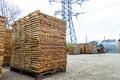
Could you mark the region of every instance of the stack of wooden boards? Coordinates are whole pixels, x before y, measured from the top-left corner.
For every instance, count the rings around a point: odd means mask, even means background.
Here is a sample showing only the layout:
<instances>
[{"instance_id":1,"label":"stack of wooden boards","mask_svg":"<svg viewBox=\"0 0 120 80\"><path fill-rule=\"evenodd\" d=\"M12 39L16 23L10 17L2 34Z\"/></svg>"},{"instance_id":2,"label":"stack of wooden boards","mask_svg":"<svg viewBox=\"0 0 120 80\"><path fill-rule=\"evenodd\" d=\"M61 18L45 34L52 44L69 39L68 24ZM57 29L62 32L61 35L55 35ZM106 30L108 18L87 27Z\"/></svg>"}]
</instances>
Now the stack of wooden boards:
<instances>
[{"instance_id":1,"label":"stack of wooden boards","mask_svg":"<svg viewBox=\"0 0 120 80\"><path fill-rule=\"evenodd\" d=\"M74 55L74 46L71 46L69 49L69 53L70 55Z\"/></svg>"},{"instance_id":2,"label":"stack of wooden boards","mask_svg":"<svg viewBox=\"0 0 120 80\"><path fill-rule=\"evenodd\" d=\"M79 43L80 53L85 53L85 45L86 44L82 43L80 45Z\"/></svg>"},{"instance_id":3,"label":"stack of wooden boards","mask_svg":"<svg viewBox=\"0 0 120 80\"><path fill-rule=\"evenodd\" d=\"M5 17L1 16L0 17L0 80L2 79L2 66L3 60L4 48L4 43L5 39L4 41L5 29Z\"/></svg>"},{"instance_id":4,"label":"stack of wooden boards","mask_svg":"<svg viewBox=\"0 0 120 80\"><path fill-rule=\"evenodd\" d=\"M90 53L94 53L92 54L97 53L97 45L95 44L87 43L89 44L85 44L85 48L84 49L85 51L84 52L88 54Z\"/></svg>"},{"instance_id":5,"label":"stack of wooden boards","mask_svg":"<svg viewBox=\"0 0 120 80\"><path fill-rule=\"evenodd\" d=\"M80 43L82 44L78 44L80 49L80 54L84 53L89 54L94 53L98 53L97 50L97 45L96 44L86 43ZM72 47L74 46L70 47L69 54L71 54L69 55L74 54L73 51L74 53L74 47Z\"/></svg>"},{"instance_id":6,"label":"stack of wooden boards","mask_svg":"<svg viewBox=\"0 0 120 80\"><path fill-rule=\"evenodd\" d=\"M60 69L66 69L66 45L66 22L62 20L58 19L54 17L49 16L40 12L41 11L36 11L16 21L12 24L12 54L10 67L12 68L16 68L26 70L33 72L39 73L44 72L46 72L50 70L54 70L59 68Z\"/></svg>"},{"instance_id":7,"label":"stack of wooden boards","mask_svg":"<svg viewBox=\"0 0 120 80\"><path fill-rule=\"evenodd\" d=\"M10 60L12 51L10 50L12 50L11 41L11 29L6 29L5 36L5 48L4 55L3 66L9 66L10 64Z\"/></svg>"}]
</instances>

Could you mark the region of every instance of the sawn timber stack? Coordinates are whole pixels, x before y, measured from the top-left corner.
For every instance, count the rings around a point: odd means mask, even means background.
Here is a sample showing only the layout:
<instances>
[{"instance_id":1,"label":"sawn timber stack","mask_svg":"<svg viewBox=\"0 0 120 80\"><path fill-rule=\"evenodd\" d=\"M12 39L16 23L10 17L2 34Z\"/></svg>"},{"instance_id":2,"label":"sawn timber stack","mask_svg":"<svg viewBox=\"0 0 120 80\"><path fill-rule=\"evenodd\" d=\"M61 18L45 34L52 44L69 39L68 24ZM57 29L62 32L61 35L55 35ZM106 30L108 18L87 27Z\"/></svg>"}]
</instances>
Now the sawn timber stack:
<instances>
[{"instance_id":1,"label":"sawn timber stack","mask_svg":"<svg viewBox=\"0 0 120 80\"><path fill-rule=\"evenodd\" d=\"M66 41L66 22L62 20L56 18L42 13L38 10L16 21L12 24L13 29L12 30L12 53L11 64L11 68L16 68L26 70L33 72L38 73L46 72L50 70L54 70L59 68L60 69L66 69L66 63L67 65L66 56L66 45L65 47Z\"/></svg>"},{"instance_id":2,"label":"sawn timber stack","mask_svg":"<svg viewBox=\"0 0 120 80\"><path fill-rule=\"evenodd\" d=\"M5 37L5 20L6 18L2 16L0 16L0 80L2 79L2 68L3 58L4 50L5 49L4 46L5 48L4 43L5 39L4 41Z\"/></svg>"},{"instance_id":3,"label":"sawn timber stack","mask_svg":"<svg viewBox=\"0 0 120 80\"><path fill-rule=\"evenodd\" d=\"M5 34L5 48L4 55L3 66L9 66L10 65L10 61L12 52L11 49L12 51L11 40L11 29L6 29Z\"/></svg>"}]
</instances>

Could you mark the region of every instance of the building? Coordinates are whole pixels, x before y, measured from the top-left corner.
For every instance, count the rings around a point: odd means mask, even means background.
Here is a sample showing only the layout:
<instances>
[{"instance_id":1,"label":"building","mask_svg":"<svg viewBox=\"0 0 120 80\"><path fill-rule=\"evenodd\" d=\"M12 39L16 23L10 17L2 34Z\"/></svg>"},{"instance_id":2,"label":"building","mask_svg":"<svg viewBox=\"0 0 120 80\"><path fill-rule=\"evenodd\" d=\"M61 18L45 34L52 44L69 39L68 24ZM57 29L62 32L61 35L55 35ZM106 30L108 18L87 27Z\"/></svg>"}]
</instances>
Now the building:
<instances>
[{"instance_id":1,"label":"building","mask_svg":"<svg viewBox=\"0 0 120 80\"><path fill-rule=\"evenodd\" d=\"M118 52L118 41L115 39L109 39L107 40L103 40L101 43L104 47L105 50L103 51L108 52L110 52L113 53L111 52L116 53Z\"/></svg>"}]
</instances>

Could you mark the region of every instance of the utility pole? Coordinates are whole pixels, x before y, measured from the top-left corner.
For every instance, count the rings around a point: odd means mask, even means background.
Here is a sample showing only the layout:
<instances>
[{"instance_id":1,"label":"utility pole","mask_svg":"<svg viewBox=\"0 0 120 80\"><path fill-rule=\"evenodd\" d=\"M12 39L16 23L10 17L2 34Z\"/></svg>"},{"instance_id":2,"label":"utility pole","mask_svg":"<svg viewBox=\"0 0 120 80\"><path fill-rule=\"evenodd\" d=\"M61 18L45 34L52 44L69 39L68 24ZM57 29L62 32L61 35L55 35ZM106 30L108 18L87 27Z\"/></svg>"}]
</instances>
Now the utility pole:
<instances>
[{"instance_id":1,"label":"utility pole","mask_svg":"<svg viewBox=\"0 0 120 80\"><path fill-rule=\"evenodd\" d=\"M104 35L104 40L106 40L106 37Z\"/></svg>"},{"instance_id":2,"label":"utility pole","mask_svg":"<svg viewBox=\"0 0 120 80\"><path fill-rule=\"evenodd\" d=\"M86 44L87 43L88 37L86 33L85 40Z\"/></svg>"}]
</instances>

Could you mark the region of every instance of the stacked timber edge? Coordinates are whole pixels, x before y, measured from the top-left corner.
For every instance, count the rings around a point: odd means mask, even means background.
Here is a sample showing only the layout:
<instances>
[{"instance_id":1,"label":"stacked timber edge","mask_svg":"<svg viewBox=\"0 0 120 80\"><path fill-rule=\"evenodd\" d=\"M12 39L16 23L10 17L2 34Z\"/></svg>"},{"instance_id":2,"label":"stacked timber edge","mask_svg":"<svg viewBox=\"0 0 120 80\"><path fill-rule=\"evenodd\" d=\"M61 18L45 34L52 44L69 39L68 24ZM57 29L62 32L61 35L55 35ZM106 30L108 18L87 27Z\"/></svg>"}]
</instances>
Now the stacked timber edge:
<instances>
[{"instance_id":1,"label":"stacked timber edge","mask_svg":"<svg viewBox=\"0 0 120 80\"><path fill-rule=\"evenodd\" d=\"M4 48L4 42L5 30L5 20L6 18L2 16L0 16L0 80L2 80L2 66L3 60Z\"/></svg>"},{"instance_id":2,"label":"stacked timber edge","mask_svg":"<svg viewBox=\"0 0 120 80\"><path fill-rule=\"evenodd\" d=\"M3 67L6 67L10 65L11 53L12 53L11 49L12 51L11 40L11 29L6 29L5 34L5 49L4 54Z\"/></svg>"},{"instance_id":3,"label":"stacked timber edge","mask_svg":"<svg viewBox=\"0 0 120 80\"><path fill-rule=\"evenodd\" d=\"M69 55L75 55L80 54L80 49L78 44L73 44L75 45L70 46L68 50Z\"/></svg>"},{"instance_id":4,"label":"stacked timber edge","mask_svg":"<svg viewBox=\"0 0 120 80\"><path fill-rule=\"evenodd\" d=\"M66 66L67 62L66 57L67 59L66 52L66 22L57 18L51 16L45 15L47 14L42 13L38 10L34 12L29 14L26 16L16 21L12 24L12 53L10 67L11 70L16 69L17 69L30 72L35 73L41 76L48 72L53 73L51 72L56 72L57 70L66 71ZM37 80L41 80L38 78L37 76Z\"/></svg>"},{"instance_id":5,"label":"stacked timber edge","mask_svg":"<svg viewBox=\"0 0 120 80\"><path fill-rule=\"evenodd\" d=\"M84 51L85 50L84 52L87 54L93 54L97 53L97 45L96 44L87 43L86 42L85 47Z\"/></svg>"}]
</instances>

